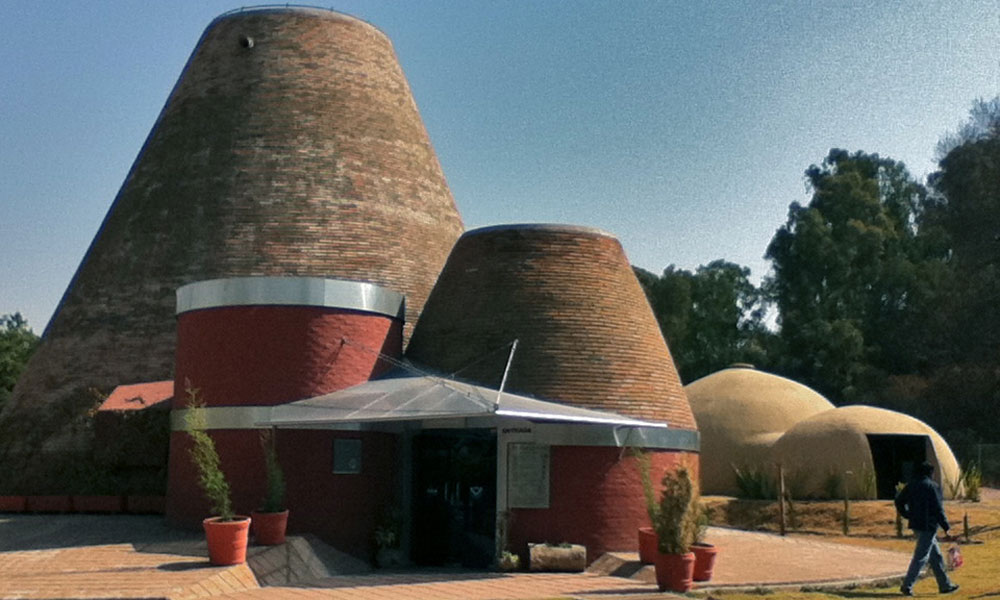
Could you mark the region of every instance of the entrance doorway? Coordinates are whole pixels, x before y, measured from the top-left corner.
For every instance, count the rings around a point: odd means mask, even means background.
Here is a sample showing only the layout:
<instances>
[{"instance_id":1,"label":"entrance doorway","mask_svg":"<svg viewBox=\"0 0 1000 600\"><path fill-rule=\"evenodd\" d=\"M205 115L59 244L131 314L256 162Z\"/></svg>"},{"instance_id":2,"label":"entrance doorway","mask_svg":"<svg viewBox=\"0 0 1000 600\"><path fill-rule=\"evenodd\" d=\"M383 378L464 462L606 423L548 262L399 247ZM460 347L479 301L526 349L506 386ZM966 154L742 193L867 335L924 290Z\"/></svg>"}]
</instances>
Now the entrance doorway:
<instances>
[{"instance_id":1,"label":"entrance doorway","mask_svg":"<svg viewBox=\"0 0 1000 600\"><path fill-rule=\"evenodd\" d=\"M874 465L878 499L894 499L896 491L895 487L898 482L907 483L913 476L917 465L927 460L927 448L931 446L927 435L879 434L867 434Z\"/></svg>"},{"instance_id":2,"label":"entrance doorway","mask_svg":"<svg viewBox=\"0 0 1000 600\"><path fill-rule=\"evenodd\" d=\"M413 438L413 500L411 558L417 565L459 565L478 568L486 567L493 563L495 550L496 477L497 443L495 430L425 430Z\"/></svg>"}]
</instances>

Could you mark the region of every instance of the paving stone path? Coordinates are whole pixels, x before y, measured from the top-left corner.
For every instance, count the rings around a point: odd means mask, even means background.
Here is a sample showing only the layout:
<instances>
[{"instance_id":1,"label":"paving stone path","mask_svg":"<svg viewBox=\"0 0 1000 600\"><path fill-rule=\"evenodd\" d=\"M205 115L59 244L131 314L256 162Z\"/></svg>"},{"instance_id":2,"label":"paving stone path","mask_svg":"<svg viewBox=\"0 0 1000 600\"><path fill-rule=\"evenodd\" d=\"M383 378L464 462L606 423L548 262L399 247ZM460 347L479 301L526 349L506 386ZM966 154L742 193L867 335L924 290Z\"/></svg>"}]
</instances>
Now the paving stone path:
<instances>
[{"instance_id":1,"label":"paving stone path","mask_svg":"<svg viewBox=\"0 0 1000 600\"><path fill-rule=\"evenodd\" d=\"M656 593L651 567L629 569L629 578L604 574L502 573L451 571L367 572L367 566L308 537L294 537L282 547L252 547L247 564L230 567L211 567L201 534L168 529L160 516L45 515L0 515L0 599L98 598L191 600L195 598L293 600L372 600L392 598L490 600L528 600L540 598L665 598L673 596ZM905 568L909 557L900 553L829 543L809 538L779 536L712 528L708 540L721 549L711 587L748 586L833 582L846 583L898 576ZM623 553L616 558L622 566L635 561L635 555Z\"/></svg>"}]
</instances>

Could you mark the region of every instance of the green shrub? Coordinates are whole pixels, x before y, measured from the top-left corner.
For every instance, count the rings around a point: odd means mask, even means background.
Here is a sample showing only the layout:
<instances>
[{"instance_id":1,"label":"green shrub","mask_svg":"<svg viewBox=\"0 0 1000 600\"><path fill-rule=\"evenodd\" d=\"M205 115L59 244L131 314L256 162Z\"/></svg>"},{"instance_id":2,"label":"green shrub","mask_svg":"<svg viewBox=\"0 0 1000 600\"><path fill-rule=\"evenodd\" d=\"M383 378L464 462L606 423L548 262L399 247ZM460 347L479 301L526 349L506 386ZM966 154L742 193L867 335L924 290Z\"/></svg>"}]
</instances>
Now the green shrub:
<instances>
[{"instance_id":1,"label":"green shrub","mask_svg":"<svg viewBox=\"0 0 1000 600\"><path fill-rule=\"evenodd\" d=\"M263 430L260 435L261 443L264 451L266 478L266 492L261 512L270 513L276 513L284 511L285 481L282 469L278 460L275 444L275 433L270 430Z\"/></svg>"},{"instance_id":2,"label":"green shrub","mask_svg":"<svg viewBox=\"0 0 1000 600\"><path fill-rule=\"evenodd\" d=\"M785 484L786 496L790 503L794 499L805 499L809 493L808 482L809 484L810 470L802 468L790 468L785 470Z\"/></svg>"},{"instance_id":3,"label":"green shrub","mask_svg":"<svg viewBox=\"0 0 1000 600\"><path fill-rule=\"evenodd\" d=\"M759 465L755 466L747 465L740 467L732 464L736 477L737 486L739 489L740 497L746 499L777 499L777 485L773 475L764 467Z\"/></svg>"},{"instance_id":4,"label":"green shrub","mask_svg":"<svg viewBox=\"0 0 1000 600\"><path fill-rule=\"evenodd\" d=\"M968 467L962 471L961 480L964 487L964 498L970 501L979 502L981 499L981 492L983 477L982 471L978 463L970 463Z\"/></svg>"},{"instance_id":5,"label":"green shrub","mask_svg":"<svg viewBox=\"0 0 1000 600\"><path fill-rule=\"evenodd\" d=\"M859 488L856 497L860 499L875 499L877 496L877 482L875 470L869 468L865 464L861 470L858 477L858 484Z\"/></svg>"},{"instance_id":6,"label":"green shrub","mask_svg":"<svg viewBox=\"0 0 1000 600\"><path fill-rule=\"evenodd\" d=\"M698 488L687 467L682 466L673 471L666 472L661 481L662 491L654 526L658 539L658 548L661 553L670 554L682 554L687 553L696 536L699 499Z\"/></svg>"},{"instance_id":7,"label":"green shrub","mask_svg":"<svg viewBox=\"0 0 1000 600\"><path fill-rule=\"evenodd\" d=\"M955 481L948 478L944 478L944 483L948 491L949 497L956 499L961 498L962 486L964 476L964 472L959 474L959 476Z\"/></svg>"},{"instance_id":8,"label":"green shrub","mask_svg":"<svg viewBox=\"0 0 1000 600\"><path fill-rule=\"evenodd\" d=\"M221 468L221 463L213 440L206 431L207 427L207 418L204 403L198 399L198 389L187 388L188 397L186 423L192 442L190 455L198 473L199 484L209 502L212 512L222 520L232 520L235 515L232 505L230 487L224 473Z\"/></svg>"},{"instance_id":9,"label":"green shrub","mask_svg":"<svg viewBox=\"0 0 1000 600\"><path fill-rule=\"evenodd\" d=\"M639 469L646 509L651 524L655 524L659 509L653 489L650 472L651 468L649 455L638 449L634 453Z\"/></svg>"},{"instance_id":10,"label":"green shrub","mask_svg":"<svg viewBox=\"0 0 1000 600\"><path fill-rule=\"evenodd\" d=\"M833 467L827 473L824 482L823 488L827 499L835 499L839 497L843 494L843 475Z\"/></svg>"}]
</instances>

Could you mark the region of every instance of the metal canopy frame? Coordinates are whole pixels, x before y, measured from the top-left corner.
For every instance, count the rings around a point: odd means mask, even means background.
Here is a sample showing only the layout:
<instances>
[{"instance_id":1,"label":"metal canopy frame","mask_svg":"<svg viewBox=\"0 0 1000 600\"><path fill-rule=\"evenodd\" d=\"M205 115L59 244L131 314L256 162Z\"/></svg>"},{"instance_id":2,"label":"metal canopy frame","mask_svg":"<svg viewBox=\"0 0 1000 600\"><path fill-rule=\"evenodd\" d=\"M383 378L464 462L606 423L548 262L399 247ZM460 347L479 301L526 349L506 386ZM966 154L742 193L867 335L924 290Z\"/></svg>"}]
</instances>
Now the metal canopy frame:
<instances>
[{"instance_id":1,"label":"metal canopy frame","mask_svg":"<svg viewBox=\"0 0 1000 600\"><path fill-rule=\"evenodd\" d=\"M639 420L609 412L577 407L550 401L545 401L433 375L393 377L375 380L324 395L271 407L268 417L257 422L259 426L294 428L338 427L345 424L402 421L419 421L479 417L502 417L535 421L596 424L600 425L667 429L667 423Z\"/></svg>"}]
</instances>

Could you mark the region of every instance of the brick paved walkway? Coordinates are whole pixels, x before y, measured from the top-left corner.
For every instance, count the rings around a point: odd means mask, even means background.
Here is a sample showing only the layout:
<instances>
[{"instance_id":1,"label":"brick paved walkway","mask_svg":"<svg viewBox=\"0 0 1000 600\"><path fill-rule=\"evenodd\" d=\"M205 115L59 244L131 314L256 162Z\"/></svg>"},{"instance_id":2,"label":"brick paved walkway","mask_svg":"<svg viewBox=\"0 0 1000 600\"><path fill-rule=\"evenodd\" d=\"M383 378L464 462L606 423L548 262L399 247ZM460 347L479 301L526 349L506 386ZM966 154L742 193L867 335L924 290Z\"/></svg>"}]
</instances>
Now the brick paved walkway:
<instances>
[{"instance_id":1,"label":"brick paved walkway","mask_svg":"<svg viewBox=\"0 0 1000 600\"><path fill-rule=\"evenodd\" d=\"M372 600L393 598L490 600L495 599L523 600L560 597L604 599L640 595L644 598L671 597L657 593L649 566L631 578L581 574L516 574L422 571L327 577L319 566L297 567L299 576L283 586L261 587L249 566L215 567L208 565L201 534L169 530L159 517L56 515L0 515L0 599L79 598L130 598L184 600L195 598L293 600ZM905 568L909 557L899 553L828 543L805 537L785 537L712 528L708 539L721 549L711 587L866 580L898 576ZM284 555L307 554L308 544L299 537L295 543L282 546ZM276 551L257 547L253 561L273 563Z\"/></svg>"}]
</instances>

